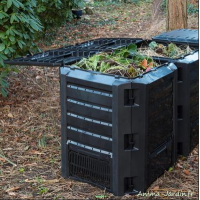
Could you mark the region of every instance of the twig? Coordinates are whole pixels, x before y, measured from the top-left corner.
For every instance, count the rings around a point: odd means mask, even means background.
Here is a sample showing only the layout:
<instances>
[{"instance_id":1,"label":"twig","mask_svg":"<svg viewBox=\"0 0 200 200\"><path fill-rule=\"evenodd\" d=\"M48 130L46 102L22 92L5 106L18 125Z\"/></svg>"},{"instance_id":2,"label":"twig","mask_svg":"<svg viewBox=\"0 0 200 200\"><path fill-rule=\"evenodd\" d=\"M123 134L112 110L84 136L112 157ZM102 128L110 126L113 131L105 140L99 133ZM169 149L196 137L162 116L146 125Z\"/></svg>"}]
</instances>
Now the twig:
<instances>
[{"instance_id":1,"label":"twig","mask_svg":"<svg viewBox=\"0 0 200 200\"><path fill-rule=\"evenodd\" d=\"M17 165L4 156L0 154L0 157L4 159L8 162L14 166L18 166Z\"/></svg>"}]
</instances>

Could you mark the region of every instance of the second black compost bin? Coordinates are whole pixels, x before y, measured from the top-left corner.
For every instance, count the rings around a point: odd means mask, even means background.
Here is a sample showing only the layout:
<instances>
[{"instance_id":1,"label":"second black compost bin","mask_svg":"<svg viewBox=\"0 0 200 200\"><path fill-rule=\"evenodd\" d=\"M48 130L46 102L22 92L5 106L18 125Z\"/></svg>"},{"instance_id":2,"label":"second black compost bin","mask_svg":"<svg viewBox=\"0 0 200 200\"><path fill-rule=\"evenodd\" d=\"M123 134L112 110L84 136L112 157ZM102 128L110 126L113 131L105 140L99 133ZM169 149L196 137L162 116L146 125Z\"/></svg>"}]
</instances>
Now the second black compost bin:
<instances>
[{"instance_id":1,"label":"second black compost bin","mask_svg":"<svg viewBox=\"0 0 200 200\"><path fill-rule=\"evenodd\" d=\"M154 37L153 36L153 40L160 43L168 43L172 42L180 45L187 44L196 51L191 52L191 54L183 56L177 59L161 58L156 58L162 62L172 62L177 66L178 70L178 93L177 97L178 99L177 106L178 116L177 114L178 122L178 140L177 138L178 146L178 154L185 155L183 156L188 156L189 154L198 143L199 141L199 53L198 49L199 45L199 34L198 30L186 29L180 29L174 30L169 32L163 33Z\"/></svg>"}]
</instances>

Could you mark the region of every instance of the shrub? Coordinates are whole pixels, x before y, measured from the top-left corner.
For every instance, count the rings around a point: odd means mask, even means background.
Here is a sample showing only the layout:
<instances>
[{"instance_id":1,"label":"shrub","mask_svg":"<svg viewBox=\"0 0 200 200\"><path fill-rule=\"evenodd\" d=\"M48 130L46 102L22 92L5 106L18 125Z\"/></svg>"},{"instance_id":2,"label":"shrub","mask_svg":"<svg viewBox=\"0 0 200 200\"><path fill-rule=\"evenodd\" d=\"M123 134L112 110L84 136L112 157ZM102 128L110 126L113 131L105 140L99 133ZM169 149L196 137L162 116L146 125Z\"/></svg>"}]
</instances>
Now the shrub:
<instances>
[{"instance_id":1,"label":"shrub","mask_svg":"<svg viewBox=\"0 0 200 200\"><path fill-rule=\"evenodd\" d=\"M41 22L44 27L44 33L43 31L44 35L48 29L49 30L51 31L52 28L59 27L68 20L72 19L72 14L71 9L74 8L78 8L76 7L82 8L84 5L84 0L38 0L37 6L36 10L39 16Z\"/></svg>"},{"instance_id":2,"label":"shrub","mask_svg":"<svg viewBox=\"0 0 200 200\"><path fill-rule=\"evenodd\" d=\"M34 7L36 7L36 0L1 0L0 3L0 92L3 96L7 96L8 83L6 77L10 71L14 70L14 67L7 66L2 61L6 59L10 59L33 52L36 52L38 49L34 42L35 40L35 33L41 31L42 27L39 19L35 16Z\"/></svg>"}]
</instances>

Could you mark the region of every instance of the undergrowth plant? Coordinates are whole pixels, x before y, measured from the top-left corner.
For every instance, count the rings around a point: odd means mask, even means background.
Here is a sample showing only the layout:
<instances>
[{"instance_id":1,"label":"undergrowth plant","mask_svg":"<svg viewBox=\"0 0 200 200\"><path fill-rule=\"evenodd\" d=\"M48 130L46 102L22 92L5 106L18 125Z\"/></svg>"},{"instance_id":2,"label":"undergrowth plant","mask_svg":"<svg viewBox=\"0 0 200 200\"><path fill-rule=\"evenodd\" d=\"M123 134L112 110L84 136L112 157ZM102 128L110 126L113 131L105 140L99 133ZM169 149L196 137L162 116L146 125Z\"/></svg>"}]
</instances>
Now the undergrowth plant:
<instances>
[{"instance_id":1,"label":"undergrowth plant","mask_svg":"<svg viewBox=\"0 0 200 200\"><path fill-rule=\"evenodd\" d=\"M35 33L40 32L42 28L41 24L34 11L34 9L36 6L36 0L1 0L0 3L0 93L5 97L7 96L8 90L7 92L8 87L7 76L9 72L14 70L16 68L5 65L3 61L7 59L11 59L22 55L26 55L27 53L36 52L38 49L34 42L36 38L35 37Z\"/></svg>"}]
</instances>

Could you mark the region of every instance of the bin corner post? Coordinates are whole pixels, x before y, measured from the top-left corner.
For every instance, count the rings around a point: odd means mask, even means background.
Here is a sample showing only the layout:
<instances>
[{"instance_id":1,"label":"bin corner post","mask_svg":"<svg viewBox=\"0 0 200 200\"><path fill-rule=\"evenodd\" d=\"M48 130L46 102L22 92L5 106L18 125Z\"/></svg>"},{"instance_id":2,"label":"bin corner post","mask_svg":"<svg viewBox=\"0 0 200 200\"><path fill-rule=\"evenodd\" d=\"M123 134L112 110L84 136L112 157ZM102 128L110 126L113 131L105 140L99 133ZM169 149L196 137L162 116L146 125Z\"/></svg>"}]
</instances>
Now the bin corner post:
<instances>
[{"instance_id":1,"label":"bin corner post","mask_svg":"<svg viewBox=\"0 0 200 200\"><path fill-rule=\"evenodd\" d=\"M126 189L125 188L125 179L130 176L131 176L130 170L131 166L131 157L130 152L126 152L124 148L124 138L126 134L131 134L131 106L126 106L125 103L125 91L131 90L131 81L128 80L127 82L122 82L119 80L114 81L112 88L113 92L112 110L113 108L112 118L113 124L112 131L113 145L112 143L113 160L112 164L113 168L112 175L112 190L114 194L115 195L120 196L124 195Z\"/></svg>"},{"instance_id":2,"label":"bin corner post","mask_svg":"<svg viewBox=\"0 0 200 200\"><path fill-rule=\"evenodd\" d=\"M189 145L190 141L190 133L189 135L190 129L190 117L188 113L190 113L190 81L188 77L188 74L190 77L190 67L188 63L182 62L181 61L176 63L177 69L176 73L177 81L177 93L176 91L177 97L176 106L177 110L175 111L176 113L176 121L177 127L176 142L177 146L176 159L178 155L179 154L184 156L188 156L190 151Z\"/></svg>"},{"instance_id":3,"label":"bin corner post","mask_svg":"<svg viewBox=\"0 0 200 200\"><path fill-rule=\"evenodd\" d=\"M178 108L177 110L178 106L178 72L177 67L174 71L173 86L173 141L174 145L172 146L174 146L173 151L173 158L172 162L174 163L176 162L178 158L177 150L178 146L177 148L178 134Z\"/></svg>"},{"instance_id":4,"label":"bin corner post","mask_svg":"<svg viewBox=\"0 0 200 200\"><path fill-rule=\"evenodd\" d=\"M60 93L61 111L61 173L64 178L67 178L69 175L68 162L67 164L68 158L67 139L67 75L69 72L69 71L66 73L63 73L61 69L60 74Z\"/></svg>"},{"instance_id":5,"label":"bin corner post","mask_svg":"<svg viewBox=\"0 0 200 200\"><path fill-rule=\"evenodd\" d=\"M133 93L134 103L132 107L132 132L135 133L135 139L137 150L135 153L134 158L134 160L138 161L134 165L136 169L134 174L137 174L137 179L136 185L138 193L139 192L145 192L147 188L147 170L148 148L147 146L148 142L148 114L149 110L148 105L148 98L149 91L148 84L140 83L138 83L133 80L132 83L132 87Z\"/></svg>"},{"instance_id":6,"label":"bin corner post","mask_svg":"<svg viewBox=\"0 0 200 200\"><path fill-rule=\"evenodd\" d=\"M198 59L199 52L197 53L195 53L196 59L194 62L190 63L190 75L189 84L190 98L189 96L190 102L189 101L190 108L189 124L190 126L190 135L189 152L190 152L193 150L198 143L199 141L199 100L199 57Z\"/></svg>"}]
</instances>

